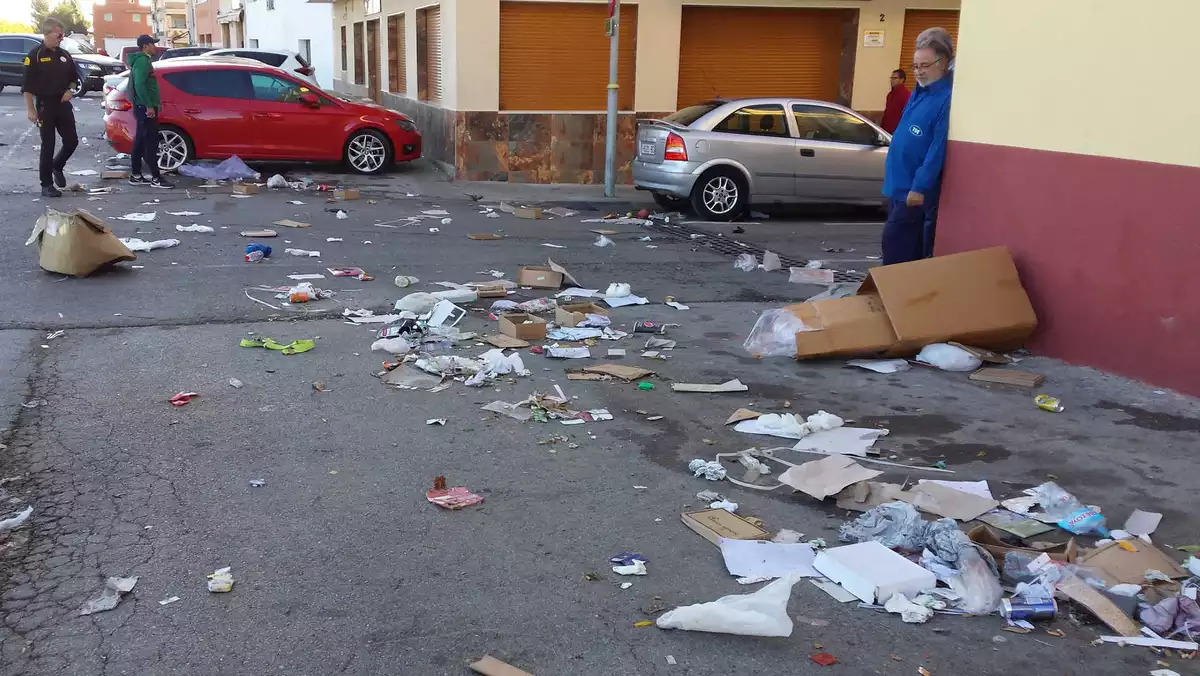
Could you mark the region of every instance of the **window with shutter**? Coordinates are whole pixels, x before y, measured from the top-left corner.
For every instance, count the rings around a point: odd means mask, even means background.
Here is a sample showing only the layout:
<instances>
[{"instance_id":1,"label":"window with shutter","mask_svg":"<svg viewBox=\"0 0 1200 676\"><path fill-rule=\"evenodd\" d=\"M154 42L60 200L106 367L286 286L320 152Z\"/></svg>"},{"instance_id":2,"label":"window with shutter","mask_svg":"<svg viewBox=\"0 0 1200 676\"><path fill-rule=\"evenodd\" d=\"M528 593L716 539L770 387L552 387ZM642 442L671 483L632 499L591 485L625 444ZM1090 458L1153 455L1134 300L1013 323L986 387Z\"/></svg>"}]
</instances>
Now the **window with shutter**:
<instances>
[{"instance_id":1,"label":"window with shutter","mask_svg":"<svg viewBox=\"0 0 1200 676\"><path fill-rule=\"evenodd\" d=\"M500 26L500 109L530 111L604 111L607 107L607 94L610 40L605 31L607 3L527 2L501 1ZM619 24L618 109L629 111L634 109L637 20L637 4L622 4Z\"/></svg>"},{"instance_id":2,"label":"window with shutter","mask_svg":"<svg viewBox=\"0 0 1200 676\"><path fill-rule=\"evenodd\" d=\"M407 94L406 69L406 47L405 22L403 13L389 16L387 25L388 45L388 69L389 91L403 95Z\"/></svg>"},{"instance_id":3,"label":"window with shutter","mask_svg":"<svg viewBox=\"0 0 1200 676\"><path fill-rule=\"evenodd\" d=\"M909 89L915 88L916 84L912 70L913 58L915 50L915 42L920 33L929 28L940 27L945 28L955 42L955 49L957 53L957 39L959 19L959 12L951 10L906 10L905 15L905 21L902 40L901 54L898 68L904 70L908 76L906 83Z\"/></svg>"},{"instance_id":4,"label":"window with shutter","mask_svg":"<svg viewBox=\"0 0 1200 676\"><path fill-rule=\"evenodd\" d=\"M443 97L442 54L442 25L440 5L423 9L425 17L425 49L423 54L425 65L425 82L421 99L433 103L440 103Z\"/></svg>"},{"instance_id":5,"label":"window with shutter","mask_svg":"<svg viewBox=\"0 0 1200 676\"><path fill-rule=\"evenodd\" d=\"M354 71L353 80L356 85L364 85L366 81L365 65L364 26L364 22L356 22L353 29L354 35Z\"/></svg>"}]
</instances>

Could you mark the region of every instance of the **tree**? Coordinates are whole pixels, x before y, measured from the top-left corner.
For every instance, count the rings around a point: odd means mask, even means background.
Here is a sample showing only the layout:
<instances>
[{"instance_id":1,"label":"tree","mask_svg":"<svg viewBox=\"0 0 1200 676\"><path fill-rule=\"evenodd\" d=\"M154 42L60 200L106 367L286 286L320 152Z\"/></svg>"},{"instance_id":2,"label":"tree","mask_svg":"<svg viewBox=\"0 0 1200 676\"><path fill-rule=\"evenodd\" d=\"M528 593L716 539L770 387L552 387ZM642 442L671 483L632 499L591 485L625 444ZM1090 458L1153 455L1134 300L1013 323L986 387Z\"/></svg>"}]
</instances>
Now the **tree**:
<instances>
[{"instance_id":1,"label":"tree","mask_svg":"<svg viewBox=\"0 0 1200 676\"><path fill-rule=\"evenodd\" d=\"M15 33L27 33L31 30L29 24L0 19L0 34Z\"/></svg>"},{"instance_id":2,"label":"tree","mask_svg":"<svg viewBox=\"0 0 1200 676\"><path fill-rule=\"evenodd\" d=\"M90 33L90 22L83 14L76 0L63 0L48 15L63 23L65 34L80 33Z\"/></svg>"},{"instance_id":3,"label":"tree","mask_svg":"<svg viewBox=\"0 0 1200 676\"><path fill-rule=\"evenodd\" d=\"M31 7L31 18L32 28L34 32L40 32L42 23L50 12L49 0L32 0Z\"/></svg>"}]
</instances>

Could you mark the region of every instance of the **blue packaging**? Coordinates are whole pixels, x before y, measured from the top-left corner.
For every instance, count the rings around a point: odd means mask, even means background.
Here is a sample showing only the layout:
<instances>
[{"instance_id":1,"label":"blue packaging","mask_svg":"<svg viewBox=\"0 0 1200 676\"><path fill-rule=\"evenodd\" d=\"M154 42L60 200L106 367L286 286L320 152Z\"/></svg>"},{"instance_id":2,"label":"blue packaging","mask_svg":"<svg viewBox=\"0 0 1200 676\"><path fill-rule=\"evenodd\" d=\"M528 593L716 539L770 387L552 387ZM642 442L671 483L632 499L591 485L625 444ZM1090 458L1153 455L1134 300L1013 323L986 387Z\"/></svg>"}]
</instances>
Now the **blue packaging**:
<instances>
[{"instance_id":1,"label":"blue packaging","mask_svg":"<svg viewBox=\"0 0 1200 676\"><path fill-rule=\"evenodd\" d=\"M1058 526L1074 534L1081 535L1094 531L1104 536L1108 535L1105 518L1102 514L1093 509L1086 507L1072 512L1057 522Z\"/></svg>"}]
</instances>

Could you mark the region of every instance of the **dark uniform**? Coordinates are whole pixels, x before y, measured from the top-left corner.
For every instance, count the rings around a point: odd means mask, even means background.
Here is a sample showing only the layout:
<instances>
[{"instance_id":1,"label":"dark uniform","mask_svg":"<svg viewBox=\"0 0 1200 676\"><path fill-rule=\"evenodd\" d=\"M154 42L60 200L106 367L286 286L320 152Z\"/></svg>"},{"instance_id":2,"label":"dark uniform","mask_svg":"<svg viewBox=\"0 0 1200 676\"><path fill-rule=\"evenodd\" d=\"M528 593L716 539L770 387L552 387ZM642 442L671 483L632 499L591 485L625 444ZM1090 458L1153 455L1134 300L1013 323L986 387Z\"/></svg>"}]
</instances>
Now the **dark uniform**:
<instances>
[{"instance_id":1,"label":"dark uniform","mask_svg":"<svg viewBox=\"0 0 1200 676\"><path fill-rule=\"evenodd\" d=\"M24 76L22 91L33 95L39 119L41 146L39 176L42 188L53 186L52 170L61 173L78 144L72 101L62 102L63 94L79 81L78 71L70 54L63 48L52 49L40 45L27 55L24 62ZM54 155L56 131L62 138L63 144L58 154Z\"/></svg>"}]
</instances>

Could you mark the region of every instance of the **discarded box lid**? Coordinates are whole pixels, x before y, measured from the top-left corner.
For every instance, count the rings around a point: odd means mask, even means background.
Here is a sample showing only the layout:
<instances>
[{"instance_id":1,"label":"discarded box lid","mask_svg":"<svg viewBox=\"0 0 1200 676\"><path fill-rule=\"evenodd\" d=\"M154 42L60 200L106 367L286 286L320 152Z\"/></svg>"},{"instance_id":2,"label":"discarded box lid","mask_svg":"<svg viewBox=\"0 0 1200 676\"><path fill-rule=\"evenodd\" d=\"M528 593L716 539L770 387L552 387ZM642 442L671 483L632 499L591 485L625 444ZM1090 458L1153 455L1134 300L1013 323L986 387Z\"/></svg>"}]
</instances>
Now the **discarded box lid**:
<instances>
[{"instance_id":1,"label":"discarded box lid","mask_svg":"<svg viewBox=\"0 0 1200 676\"><path fill-rule=\"evenodd\" d=\"M745 519L724 509L707 509L698 511L682 513L681 520L686 526L719 547L721 538L749 540L769 540L772 536L769 532L757 526Z\"/></svg>"},{"instance_id":2,"label":"discarded box lid","mask_svg":"<svg viewBox=\"0 0 1200 676\"><path fill-rule=\"evenodd\" d=\"M865 603L885 604L895 593L901 593L910 598L917 596L922 591L935 588L937 581L934 574L876 541L863 542L824 550L818 553L813 563L815 569L853 594Z\"/></svg>"},{"instance_id":3,"label":"discarded box lid","mask_svg":"<svg viewBox=\"0 0 1200 676\"><path fill-rule=\"evenodd\" d=\"M607 316L608 312L600 306L593 303L588 302L586 303L577 303L557 306L555 313L555 322L560 325L566 327L575 327L580 323L586 320L588 314L597 314Z\"/></svg>"},{"instance_id":4,"label":"discarded box lid","mask_svg":"<svg viewBox=\"0 0 1200 676\"><path fill-rule=\"evenodd\" d=\"M1043 553L1048 554L1052 560L1068 563L1075 563L1077 556L1077 550L1074 538L1070 538L1065 544L1046 549L1038 549L1012 546L1002 541L988 526L980 525L971 529L968 533L969 539L978 544L994 556L997 562L1002 564L1006 553L1010 551L1022 552L1035 557Z\"/></svg>"},{"instance_id":5,"label":"discarded box lid","mask_svg":"<svg viewBox=\"0 0 1200 676\"><path fill-rule=\"evenodd\" d=\"M522 313L508 313L500 316L499 325L501 333L510 337L525 340L537 340L547 337L547 324L545 320L532 314Z\"/></svg>"},{"instance_id":6,"label":"discarded box lid","mask_svg":"<svg viewBox=\"0 0 1200 676\"><path fill-rule=\"evenodd\" d=\"M47 209L45 214L38 219L25 245L37 242L40 250L39 265L45 270L65 275L86 276L102 267L122 261L134 261L137 257L106 226L103 220L84 210L75 210L68 213Z\"/></svg>"},{"instance_id":7,"label":"discarded box lid","mask_svg":"<svg viewBox=\"0 0 1200 676\"><path fill-rule=\"evenodd\" d=\"M990 349L1010 349L1020 346L1036 327L1037 318L1006 246L992 248L873 268L855 296L800 304L786 308L812 329L796 333L797 358L885 353L892 356L913 355L927 344L952 340Z\"/></svg>"}]
</instances>

